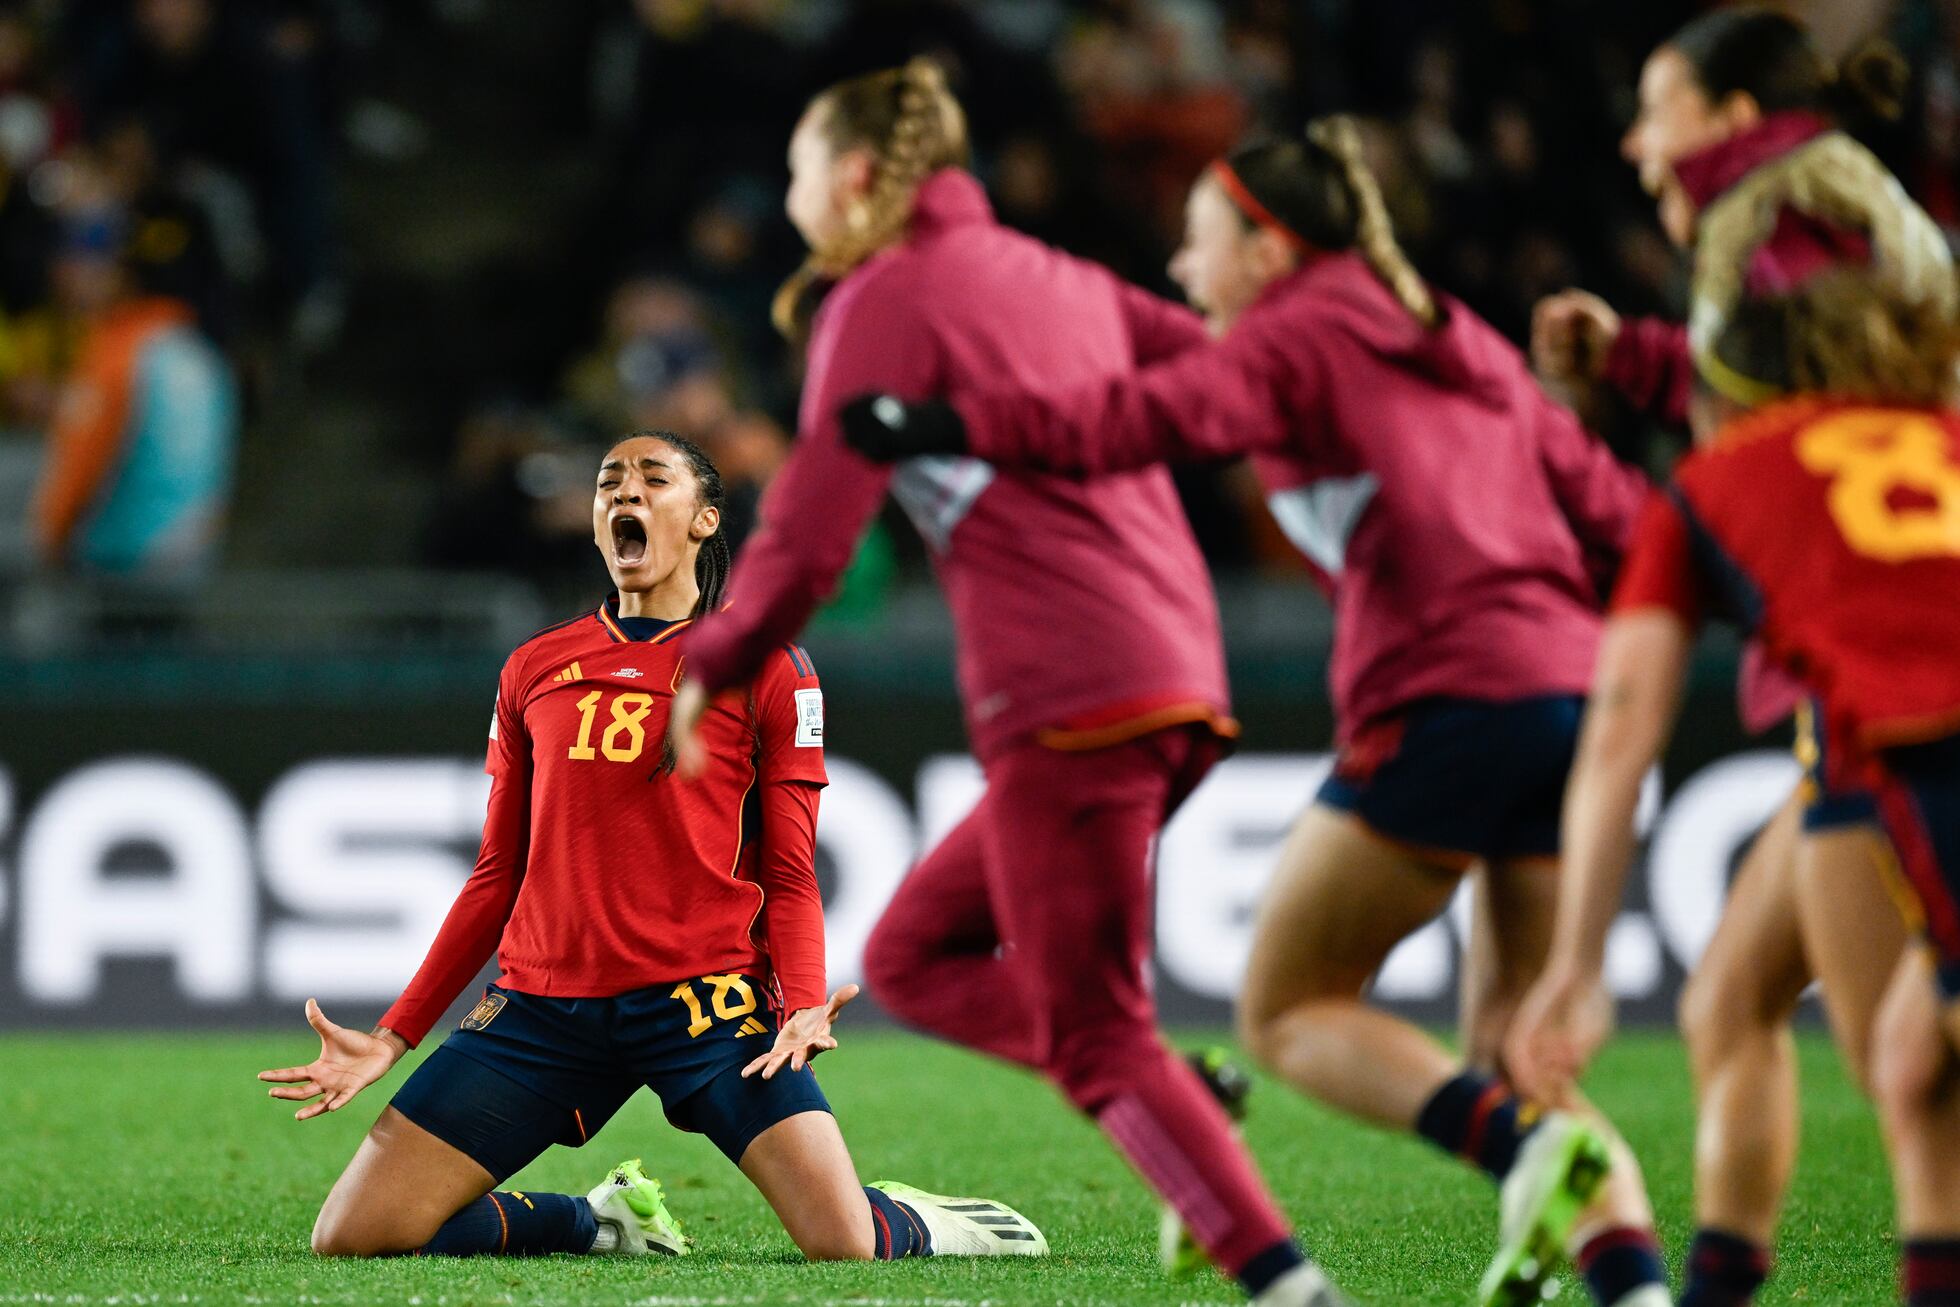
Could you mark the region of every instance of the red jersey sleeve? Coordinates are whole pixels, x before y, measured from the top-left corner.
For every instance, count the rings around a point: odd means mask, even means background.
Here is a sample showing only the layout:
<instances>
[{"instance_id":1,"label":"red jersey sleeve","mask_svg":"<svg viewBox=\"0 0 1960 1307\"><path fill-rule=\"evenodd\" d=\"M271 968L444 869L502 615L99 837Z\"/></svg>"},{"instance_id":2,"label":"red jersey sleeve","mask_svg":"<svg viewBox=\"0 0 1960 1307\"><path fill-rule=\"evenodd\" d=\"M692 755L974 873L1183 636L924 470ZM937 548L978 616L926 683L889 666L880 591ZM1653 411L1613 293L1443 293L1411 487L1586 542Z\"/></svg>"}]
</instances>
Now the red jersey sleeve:
<instances>
[{"instance_id":1,"label":"red jersey sleeve","mask_svg":"<svg viewBox=\"0 0 1960 1307\"><path fill-rule=\"evenodd\" d=\"M514 656L501 674L489 729L485 769L493 778L509 774L515 767L529 767L531 752L528 730L523 720L521 698L523 688L513 669L518 660Z\"/></svg>"},{"instance_id":2,"label":"red jersey sleeve","mask_svg":"<svg viewBox=\"0 0 1960 1307\"><path fill-rule=\"evenodd\" d=\"M1300 342L1289 351L1254 324L1244 323L1223 341L1184 351L1160 363L1089 386L1054 394L992 391L970 392L952 400L966 426L970 453L998 465L1077 475L1089 475L1133 470L1167 462L1211 462L1283 446L1303 424L1296 418L1304 391Z\"/></svg>"},{"instance_id":3,"label":"red jersey sleeve","mask_svg":"<svg viewBox=\"0 0 1960 1307\"><path fill-rule=\"evenodd\" d=\"M828 783L824 762L824 713L822 691L809 654L799 646L790 643L769 659L756 683L755 694L760 779L764 785L796 780L821 786Z\"/></svg>"},{"instance_id":4,"label":"red jersey sleeve","mask_svg":"<svg viewBox=\"0 0 1960 1307\"><path fill-rule=\"evenodd\" d=\"M1690 626L1698 626L1706 609L1704 588L1693 556L1688 524L1678 505L1663 490L1650 493L1635 526L1632 542L1608 609L1616 614L1657 607L1674 613Z\"/></svg>"},{"instance_id":5,"label":"red jersey sleeve","mask_svg":"<svg viewBox=\"0 0 1960 1307\"><path fill-rule=\"evenodd\" d=\"M794 637L835 587L885 496L894 469L864 459L844 445L836 411L849 398L870 391L890 392L911 400L933 395L939 384L939 350L905 287L886 285L885 269L872 266L845 280L819 311L813 334L795 447L763 496L757 529L743 547L731 575L726 609L697 621L683 637L691 673L710 693L752 679L772 650Z\"/></svg>"},{"instance_id":6,"label":"red jersey sleeve","mask_svg":"<svg viewBox=\"0 0 1960 1307\"><path fill-rule=\"evenodd\" d=\"M529 738L522 723L518 656L514 655L503 671L492 719L486 768L493 780L476 864L413 979L379 1022L415 1047L494 954L515 904L528 858L531 769Z\"/></svg>"},{"instance_id":7,"label":"red jersey sleeve","mask_svg":"<svg viewBox=\"0 0 1960 1307\"><path fill-rule=\"evenodd\" d=\"M815 871L815 829L821 788L827 781L823 758L823 708L820 686L807 654L792 644L771 657L756 683L754 700L762 810L762 837L757 874L764 891L763 922L772 966L788 1011L824 1004L827 998L825 940L821 897Z\"/></svg>"}]
</instances>

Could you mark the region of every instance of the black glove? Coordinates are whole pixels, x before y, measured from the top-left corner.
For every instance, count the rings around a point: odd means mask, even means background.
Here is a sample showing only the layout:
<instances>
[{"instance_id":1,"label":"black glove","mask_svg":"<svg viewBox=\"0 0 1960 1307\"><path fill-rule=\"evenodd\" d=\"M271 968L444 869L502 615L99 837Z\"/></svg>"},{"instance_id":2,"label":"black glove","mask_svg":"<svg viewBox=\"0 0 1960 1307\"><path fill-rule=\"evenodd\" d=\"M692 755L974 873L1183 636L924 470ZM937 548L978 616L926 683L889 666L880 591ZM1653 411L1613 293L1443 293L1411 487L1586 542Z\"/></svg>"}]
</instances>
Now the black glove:
<instances>
[{"instance_id":1,"label":"black glove","mask_svg":"<svg viewBox=\"0 0 1960 1307\"><path fill-rule=\"evenodd\" d=\"M941 399L909 403L887 394L865 394L847 402L838 414L846 444L875 462L895 462L922 454L963 454L967 452L967 429L956 410Z\"/></svg>"}]
</instances>

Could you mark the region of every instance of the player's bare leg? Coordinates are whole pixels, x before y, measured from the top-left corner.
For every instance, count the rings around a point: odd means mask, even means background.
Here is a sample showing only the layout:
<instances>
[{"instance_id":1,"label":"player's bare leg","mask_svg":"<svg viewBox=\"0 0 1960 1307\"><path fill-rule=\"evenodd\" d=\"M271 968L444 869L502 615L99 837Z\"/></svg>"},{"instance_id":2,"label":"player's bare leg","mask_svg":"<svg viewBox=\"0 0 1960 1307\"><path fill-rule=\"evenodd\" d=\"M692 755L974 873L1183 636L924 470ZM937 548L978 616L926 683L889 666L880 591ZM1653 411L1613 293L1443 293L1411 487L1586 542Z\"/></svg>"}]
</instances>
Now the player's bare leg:
<instances>
[{"instance_id":1,"label":"player's bare leg","mask_svg":"<svg viewBox=\"0 0 1960 1307\"><path fill-rule=\"evenodd\" d=\"M1503 1077L1501 1051L1519 1004L1545 966L1553 933L1558 882L1556 860L1537 856L1482 865L1471 874L1471 931L1462 955L1459 1026L1467 1066ZM1576 1216L1562 1252L1583 1262L1595 1237L1649 1229L1653 1221L1640 1169L1632 1153L1595 1112L1594 1127L1601 1129L1611 1166L1588 1205ZM1510 1206L1527 1209L1530 1197L1513 1193ZM1493 1267L1493 1277L1500 1280L1507 1271L1500 1265ZM1522 1237L1522 1231L1507 1228L1507 1240ZM1533 1147L1541 1149L1554 1143L1548 1138ZM1514 1215L1506 1227L1525 1219ZM1514 1190L1525 1187L1521 1176Z\"/></svg>"},{"instance_id":2,"label":"player's bare leg","mask_svg":"<svg viewBox=\"0 0 1960 1307\"><path fill-rule=\"evenodd\" d=\"M391 1106L384 1109L330 1192L318 1216L312 1235L312 1251L322 1256L379 1256L409 1252L425 1245L450 1217L494 1188L494 1177L466 1154L413 1123Z\"/></svg>"},{"instance_id":3,"label":"player's bare leg","mask_svg":"<svg viewBox=\"0 0 1960 1307\"><path fill-rule=\"evenodd\" d=\"M1542 971L1551 943L1558 882L1555 863L1547 859L1520 859L1482 866L1471 875L1472 906L1470 935L1463 949L1459 990L1459 1027L1463 1058L1470 1066L1502 1075L1501 1050L1515 1012L1531 984Z\"/></svg>"},{"instance_id":4,"label":"player's bare leg","mask_svg":"<svg viewBox=\"0 0 1960 1307\"><path fill-rule=\"evenodd\" d=\"M872 1212L835 1119L827 1112L809 1111L786 1118L760 1133L743 1153L738 1165L777 1214L784 1228L805 1256L813 1260L871 1259L874 1255L874 1225Z\"/></svg>"},{"instance_id":5,"label":"player's bare leg","mask_svg":"<svg viewBox=\"0 0 1960 1307\"><path fill-rule=\"evenodd\" d=\"M370 1257L419 1252L434 1255L588 1253L644 1254L685 1252L678 1225L665 1208L658 1183L644 1176L637 1162L624 1163L587 1196L494 1189L495 1177L478 1162L390 1107L386 1107L328 1196L312 1233L312 1248L317 1255Z\"/></svg>"},{"instance_id":6,"label":"player's bare leg","mask_svg":"<svg viewBox=\"0 0 1960 1307\"><path fill-rule=\"evenodd\" d=\"M1530 1301L1544 1286L1568 1236L1606 1236L1603 1276L1618 1280L1620 1262L1637 1261L1629 1280L1635 1294L1654 1287L1661 1274L1651 1238L1651 1215L1632 1158L1618 1141L1559 1112L1543 1116L1488 1077L1465 1072L1458 1059L1416 1026L1364 1001L1364 989L1395 945L1443 910L1461 878L1456 870L1384 840L1350 814L1315 804L1296 823L1260 911L1239 1013L1240 1038L1275 1073L1322 1101L1382 1126L1418 1130L1506 1182L1502 1247L1482 1292L1486 1302ZM1520 864L1503 872L1497 892L1520 902L1527 919L1507 943L1515 957L1489 973L1499 979L1510 966L1529 981L1533 940L1548 931L1548 922L1530 919L1544 886ZM1600 1184L1610 1148L1618 1174ZM1609 1290L1604 1302L1643 1301Z\"/></svg>"},{"instance_id":7,"label":"player's bare leg","mask_svg":"<svg viewBox=\"0 0 1960 1307\"><path fill-rule=\"evenodd\" d=\"M1679 1018L1695 1080L1698 1108L1695 1148L1695 1191L1699 1238L1714 1237L1724 1249L1746 1242L1766 1258L1794 1164L1798 1137L1797 1073L1790 1019L1811 977L1798 926L1795 878L1802 803L1794 794L1760 833L1742 862L1716 931L1680 997Z\"/></svg>"},{"instance_id":8,"label":"player's bare leg","mask_svg":"<svg viewBox=\"0 0 1960 1307\"><path fill-rule=\"evenodd\" d=\"M1250 961L1238 1005L1238 1032L1247 1049L1277 1075L1321 1101L1386 1128L1409 1129L1432 1094L1457 1071L1458 1060L1422 1029L1364 1001L1362 992L1395 946L1445 909L1461 877L1457 871L1425 861L1376 837L1356 818L1318 804L1304 812L1283 846L1278 867L1258 910Z\"/></svg>"},{"instance_id":9,"label":"player's bare leg","mask_svg":"<svg viewBox=\"0 0 1960 1307\"><path fill-rule=\"evenodd\" d=\"M1043 1255L1048 1247L1040 1231L1011 1209L987 1199L949 1199L890 1182L862 1186L837 1122L829 1112L811 1111L784 1118L759 1134L743 1153L739 1165L775 1212L801 1251L812 1260L892 1259L920 1255Z\"/></svg>"},{"instance_id":10,"label":"player's bare leg","mask_svg":"<svg viewBox=\"0 0 1960 1307\"><path fill-rule=\"evenodd\" d=\"M1825 1007L1842 1056L1855 1079L1869 1091L1871 1034L1877 1008L1906 938L1902 920L1885 889L1891 852L1876 828L1868 825L1801 833L1801 800L1794 796L1759 837L1738 874L1715 937L1684 993L1681 1012L1700 1097L1696 1160L1698 1231L1687 1259L1684 1307L1720 1307L1749 1301L1769 1273L1775 1227L1795 1157L1799 1131L1795 1055L1788 1024L1812 972L1822 978Z\"/></svg>"},{"instance_id":11,"label":"player's bare leg","mask_svg":"<svg viewBox=\"0 0 1960 1307\"><path fill-rule=\"evenodd\" d=\"M1932 950L1916 943L1900 961L1880 1009L1875 1031L1874 1085L1892 1166L1900 1236L1905 1252L1904 1278L1909 1300L1915 1288L1949 1284L1960 1263L1960 1149L1960 1070L1934 987Z\"/></svg>"},{"instance_id":12,"label":"player's bare leg","mask_svg":"<svg viewBox=\"0 0 1960 1307\"><path fill-rule=\"evenodd\" d=\"M1869 1094L1873 1094L1873 1033L1879 1011L1910 937L1905 918L1902 903L1910 898L1889 843L1878 826L1862 826L1808 834L1797 844L1794 879L1804 951L1821 983L1823 1004L1836 1046L1853 1078Z\"/></svg>"},{"instance_id":13,"label":"player's bare leg","mask_svg":"<svg viewBox=\"0 0 1960 1307\"><path fill-rule=\"evenodd\" d=\"M1558 884L1557 860L1539 857L1503 861L1480 868L1472 878L1472 929L1460 986L1462 1038L1468 1065L1503 1076L1500 1052L1518 1007L1546 964L1553 934ZM1594 1126L1604 1128L1611 1167L1593 1198L1575 1221L1565 1251L1575 1259L1583 1259L1593 1238L1619 1230L1648 1230L1653 1220L1639 1165L1630 1150L1594 1111Z\"/></svg>"}]
</instances>

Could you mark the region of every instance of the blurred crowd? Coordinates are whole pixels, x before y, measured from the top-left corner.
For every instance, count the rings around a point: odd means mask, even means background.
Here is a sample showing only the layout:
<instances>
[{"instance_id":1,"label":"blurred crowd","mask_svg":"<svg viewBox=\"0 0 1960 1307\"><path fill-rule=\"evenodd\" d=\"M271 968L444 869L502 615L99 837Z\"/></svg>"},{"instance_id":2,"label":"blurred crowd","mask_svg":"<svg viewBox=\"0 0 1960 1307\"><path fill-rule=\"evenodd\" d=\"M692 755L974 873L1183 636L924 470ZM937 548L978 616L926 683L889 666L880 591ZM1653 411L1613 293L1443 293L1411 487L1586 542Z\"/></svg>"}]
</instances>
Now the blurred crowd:
<instances>
[{"instance_id":1,"label":"blurred crowd","mask_svg":"<svg viewBox=\"0 0 1960 1307\"><path fill-rule=\"evenodd\" d=\"M394 35L443 35L514 20L491 0L76 0L0 3L0 427L41 441L38 557L67 565L148 566L186 554L115 558L54 539L49 495L82 533L115 501L110 459L142 455L145 441L64 433L76 381L122 366L140 388L146 340L162 331L199 412L176 419L193 435L149 440L152 457L186 448L210 466L193 519L209 565L241 421L250 432L255 359L345 355L351 363L302 372L307 394L362 390L399 405L414 453L372 475L424 477L430 506L391 549L397 561L592 581L588 490L596 446L634 427L669 426L697 438L723 468L741 535L793 431L798 361L767 325L770 294L802 253L781 211L788 131L810 94L830 81L926 51L943 60L969 112L980 170L1003 220L1162 290L1188 184L1203 164L1253 133L1294 132L1313 114L1357 111L1405 243L1420 268L1521 341L1535 300L1564 286L1587 286L1629 312L1679 312L1684 271L1618 151L1642 57L1702 4L1599 5L1576 0L597 0L563 7L534 61L556 70L514 86L478 88L487 104L524 94L525 151L502 161L515 177L559 154L585 163L572 222L543 231L515 222L470 277L497 276L523 306L486 313L483 294L417 310L363 299L359 252L374 234L339 214L338 192L367 193L369 222L405 180L373 160L409 152L438 175L447 156L498 151L508 120L470 113L420 122L386 104L427 102L426 66L385 53ZM1827 6L1834 43L1887 33L1914 66L1911 110L1878 149L1935 217L1960 241L1960 0L1847 0ZM1286 566L1290 555L1229 470L1182 481L1200 539L1220 567ZM918 546L894 519L867 546L843 606L865 613ZM444 340L421 373L362 363L357 339ZM62 450L95 450L94 467L60 485ZM1630 457L1659 457L1642 430L1609 433ZM145 304L144 326L114 327L115 305ZM461 57L441 70L455 96L474 74Z\"/></svg>"},{"instance_id":2,"label":"blurred crowd","mask_svg":"<svg viewBox=\"0 0 1960 1307\"><path fill-rule=\"evenodd\" d=\"M327 344L339 326L333 233L324 15L305 3L228 4L221 0L8 0L0 5L0 432L7 443L0 495L14 524L9 550L45 567L184 584L208 574L219 560L242 424L240 365L248 339L267 339L301 351Z\"/></svg>"}]
</instances>

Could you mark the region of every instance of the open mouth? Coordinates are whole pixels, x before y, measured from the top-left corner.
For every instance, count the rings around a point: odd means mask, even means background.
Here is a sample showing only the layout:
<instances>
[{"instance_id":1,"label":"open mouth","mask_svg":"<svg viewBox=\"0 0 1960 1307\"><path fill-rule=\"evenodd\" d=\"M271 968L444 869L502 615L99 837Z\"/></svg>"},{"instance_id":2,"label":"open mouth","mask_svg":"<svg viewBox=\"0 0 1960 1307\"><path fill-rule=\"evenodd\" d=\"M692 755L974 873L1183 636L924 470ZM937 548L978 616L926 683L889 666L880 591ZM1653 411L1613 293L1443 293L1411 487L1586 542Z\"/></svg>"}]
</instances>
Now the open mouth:
<instances>
[{"instance_id":1,"label":"open mouth","mask_svg":"<svg viewBox=\"0 0 1960 1307\"><path fill-rule=\"evenodd\" d=\"M621 514L611 519L611 526L615 561L624 568L636 566L645 560L647 553L647 539L644 525L638 518L628 514Z\"/></svg>"}]
</instances>

